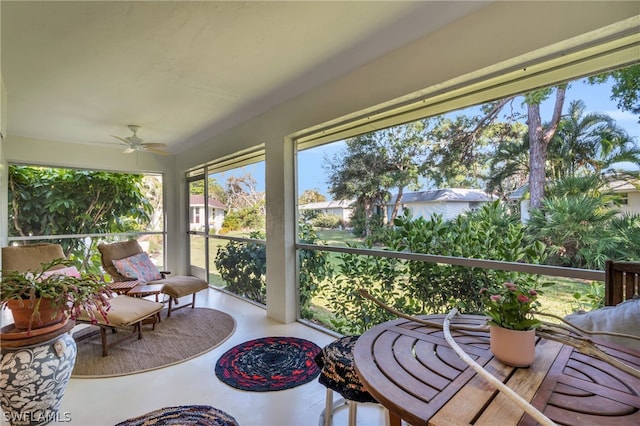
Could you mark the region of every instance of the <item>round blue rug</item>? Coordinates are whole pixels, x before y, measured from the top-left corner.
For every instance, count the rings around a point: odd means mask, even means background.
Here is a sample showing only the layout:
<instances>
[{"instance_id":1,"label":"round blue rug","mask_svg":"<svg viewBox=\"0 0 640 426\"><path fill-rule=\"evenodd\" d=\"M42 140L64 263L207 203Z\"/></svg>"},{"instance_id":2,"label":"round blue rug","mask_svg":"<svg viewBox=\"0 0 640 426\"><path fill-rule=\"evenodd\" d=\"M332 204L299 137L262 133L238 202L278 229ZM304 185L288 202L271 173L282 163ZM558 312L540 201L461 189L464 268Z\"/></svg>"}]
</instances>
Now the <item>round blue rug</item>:
<instances>
[{"instance_id":1,"label":"round blue rug","mask_svg":"<svg viewBox=\"0 0 640 426\"><path fill-rule=\"evenodd\" d=\"M203 426L239 426L236 420L228 414L220 410L210 406L202 405L187 405L183 406L168 407L156 410L135 418L129 419L117 424L116 426L140 426L163 425L180 425Z\"/></svg>"},{"instance_id":2,"label":"round blue rug","mask_svg":"<svg viewBox=\"0 0 640 426\"><path fill-rule=\"evenodd\" d=\"M320 370L314 359L322 349L314 343L304 339L292 337L266 337L245 342L236 346L225 352L217 362L215 368L215 372L218 378L225 383L237 389L259 392L274 391L287 389L304 384L316 378Z\"/></svg>"}]
</instances>

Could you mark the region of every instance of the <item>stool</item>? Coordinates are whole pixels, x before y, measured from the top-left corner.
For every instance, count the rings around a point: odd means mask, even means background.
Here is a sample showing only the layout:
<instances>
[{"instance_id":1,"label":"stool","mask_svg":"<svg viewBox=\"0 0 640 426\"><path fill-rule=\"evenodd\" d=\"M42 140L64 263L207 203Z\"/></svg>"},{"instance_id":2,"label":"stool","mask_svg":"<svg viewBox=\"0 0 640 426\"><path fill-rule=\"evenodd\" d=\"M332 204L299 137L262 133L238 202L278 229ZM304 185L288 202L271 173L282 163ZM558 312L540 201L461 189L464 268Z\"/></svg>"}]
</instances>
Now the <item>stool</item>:
<instances>
[{"instance_id":1,"label":"stool","mask_svg":"<svg viewBox=\"0 0 640 426\"><path fill-rule=\"evenodd\" d=\"M338 339L324 347L315 358L315 362L320 368L319 383L327 387L325 409L321 412L319 425L330 426L334 411L345 404L349 406L349 426L355 426L357 414L357 403L378 403L365 389L355 372L352 350L359 336L347 336ZM343 398L333 403L333 391L340 393Z\"/></svg>"}]
</instances>

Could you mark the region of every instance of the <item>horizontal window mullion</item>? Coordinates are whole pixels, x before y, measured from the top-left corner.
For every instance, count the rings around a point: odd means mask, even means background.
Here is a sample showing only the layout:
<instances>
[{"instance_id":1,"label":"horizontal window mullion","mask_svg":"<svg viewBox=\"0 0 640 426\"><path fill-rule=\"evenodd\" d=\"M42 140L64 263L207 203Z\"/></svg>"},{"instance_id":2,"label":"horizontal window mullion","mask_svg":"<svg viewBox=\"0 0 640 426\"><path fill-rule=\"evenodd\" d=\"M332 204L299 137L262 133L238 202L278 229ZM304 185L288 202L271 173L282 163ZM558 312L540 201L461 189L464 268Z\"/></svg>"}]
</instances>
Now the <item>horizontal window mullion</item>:
<instances>
[{"instance_id":1,"label":"horizontal window mullion","mask_svg":"<svg viewBox=\"0 0 640 426\"><path fill-rule=\"evenodd\" d=\"M383 250L308 244L298 243L295 248L300 249L343 253L410 260L432 263L441 263L458 266L473 267L496 270L528 273L532 274L599 281L604 281L604 271L560 267L545 265L538 265L522 263L446 256L428 254Z\"/></svg>"}]
</instances>

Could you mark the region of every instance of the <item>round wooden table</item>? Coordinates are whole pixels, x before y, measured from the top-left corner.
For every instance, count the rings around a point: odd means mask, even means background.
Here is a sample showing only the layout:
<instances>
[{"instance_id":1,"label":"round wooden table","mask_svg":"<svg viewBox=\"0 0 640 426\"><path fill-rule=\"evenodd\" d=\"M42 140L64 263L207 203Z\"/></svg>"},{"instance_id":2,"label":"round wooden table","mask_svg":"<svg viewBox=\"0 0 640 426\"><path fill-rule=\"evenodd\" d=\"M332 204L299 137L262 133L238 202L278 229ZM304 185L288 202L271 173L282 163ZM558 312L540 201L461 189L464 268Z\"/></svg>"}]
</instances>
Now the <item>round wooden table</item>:
<instances>
[{"instance_id":1,"label":"round wooden table","mask_svg":"<svg viewBox=\"0 0 640 426\"><path fill-rule=\"evenodd\" d=\"M398 319L375 326L361 336L354 347L354 364L359 377L371 395L389 410L392 425L401 425L401 419L412 425L445 425L458 424L493 425L531 425L536 423L509 398L498 391L459 358L446 341L440 328L404 319ZM486 324L486 317L458 315L452 321L452 334L456 342L469 356L555 422L565 424L599 424L640 425L640 379L618 370L606 363L575 351L573 347L539 338L536 345L536 359L529 368L516 368L504 365L491 355L488 332L453 330L454 325L478 326ZM640 370L640 353L620 346L602 347L608 354ZM441 323L445 315L430 315L419 318Z\"/></svg>"}]
</instances>

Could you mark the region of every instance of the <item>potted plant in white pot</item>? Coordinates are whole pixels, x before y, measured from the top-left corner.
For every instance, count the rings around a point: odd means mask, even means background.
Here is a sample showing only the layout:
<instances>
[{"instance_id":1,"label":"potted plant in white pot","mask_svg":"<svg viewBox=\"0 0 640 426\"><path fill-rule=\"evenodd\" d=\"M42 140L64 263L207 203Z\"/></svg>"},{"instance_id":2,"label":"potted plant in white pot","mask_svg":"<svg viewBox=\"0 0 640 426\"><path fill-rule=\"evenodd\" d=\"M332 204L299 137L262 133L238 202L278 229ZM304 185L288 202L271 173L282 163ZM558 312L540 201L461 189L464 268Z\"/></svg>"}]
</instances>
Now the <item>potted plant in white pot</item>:
<instances>
[{"instance_id":1,"label":"potted plant in white pot","mask_svg":"<svg viewBox=\"0 0 640 426\"><path fill-rule=\"evenodd\" d=\"M540 304L537 299L538 294L535 290L523 285L507 282L500 287L492 291L485 288L481 289L485 313L489 318L488 323L490 330L490 348L495 357L505 364L517 367L527 367L535 360L535 329L542 323L533 316Z\"/></svg>"},{"instance_id":2,"label":"potted plant in white pot","mask_svg":"<svg viewBox=\"0 0 640 426\"><path fill-rule=\"evenodd\" d=\"M105 316L108 309L110 292L100 278L92 275L82 275L73 268L70 261L61 258L42 264L37 270L24 272L14 271L3 271L0 283L0 307L12 309L14 323L3 326L0 335L2 342L2 357L0 363L0 386L2 390L0 402L5 418L10 418L10 424L30 425L44 424L57 420L60 403L73 369L77 352L75 341L69 332L83 309L94 320L96 312Z\"/></svg>"}]
</instances>

